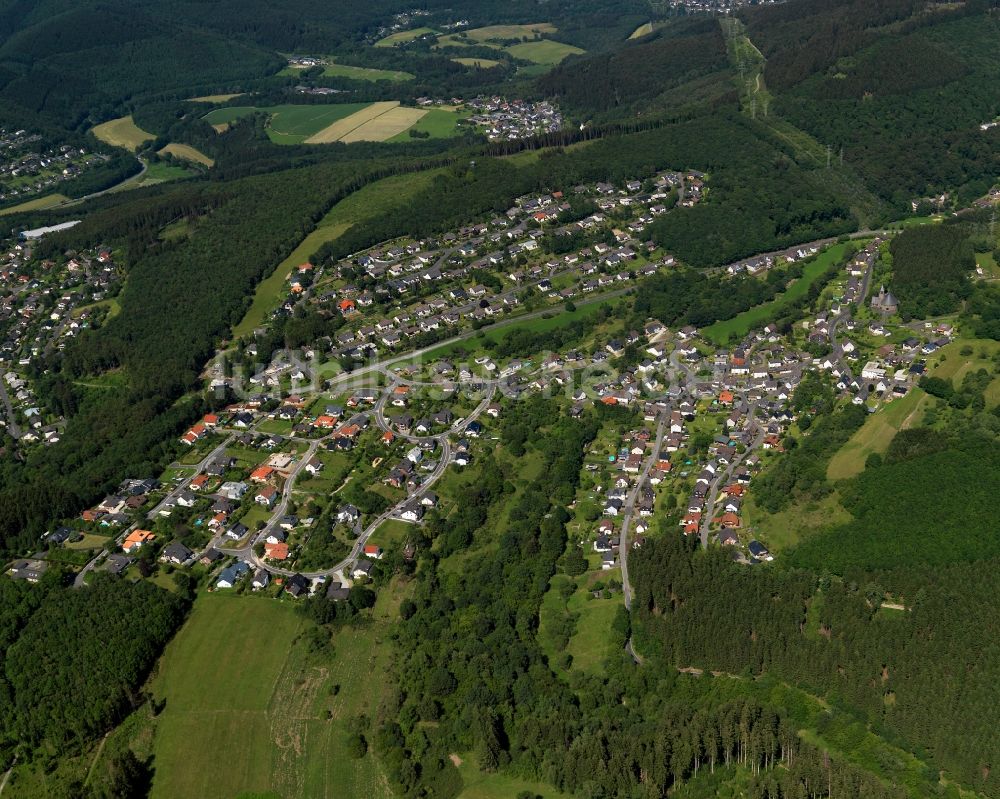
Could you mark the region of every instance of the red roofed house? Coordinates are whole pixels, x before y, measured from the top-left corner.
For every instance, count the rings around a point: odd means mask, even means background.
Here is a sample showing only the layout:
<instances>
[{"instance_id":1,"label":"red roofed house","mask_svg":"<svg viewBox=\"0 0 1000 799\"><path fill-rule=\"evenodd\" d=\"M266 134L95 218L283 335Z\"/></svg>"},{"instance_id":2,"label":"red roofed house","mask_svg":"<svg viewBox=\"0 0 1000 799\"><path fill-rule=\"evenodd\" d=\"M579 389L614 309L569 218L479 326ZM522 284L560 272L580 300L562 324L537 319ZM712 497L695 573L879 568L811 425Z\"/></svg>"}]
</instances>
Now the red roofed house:
<instances>
[{"instance_id":1,"label":"red roofed house","mask_svg":"<svg viewBox=\"0 0 1000 799\"><path fill-rule=\"evenodd\" d=\"M356 307L354 301L349 299L343 299L338 304L338 308L343 315L347 315L356 312Z\"/></svg>"},{"instance_id":2,"label":"red roofed house","mask_svg":"<svg viewBox=\"0 0 1000 799\"><path fill-rule=\"evenodd\" d=\"M219 423L219 418L215 413L210 413L203 416L202 423L207 427L214 427Z\"/></svg>"},{"instance_id":3,"label":"red roofed house","mask_svg":"<svg viewBox=\"0 0 1000 799\"><path fill-rule=\"evenodd\" d=\"M338 418L330 415L322 415L317 417L313 424L316 427L328 429L332 429L336 424Z\"/></svg>"},{"instance_id":4,"label":"red roofed house","mask_svg":"<svg viewBox=\"0 0 1000 799\"><path fill-rule=\"evenodd\" d=\"M274 560L285 560L288 558L289 550L288 544L284 542L278 543L265 543L265 557Z\"/></svg>"},{"instance_id":5,"label":"red roofed house","mask_svg":"<svg viewBox=\"0 0 1000 799\"><path fill-rule=\"evenodd\" d=\"M267 485L260 490L255 497L255 501L259 504L271 508L275 503L277 499L277 489L272 485Z\"/></svg>"},{"instance_id":6,"label":"red roofed house","mask_svg":"<svg viewBox=\"0 0 1000 799\"><path fill-rule=\"evenodd\" d=\"M364 555L367 557L377 560L383 558L383 551L381 547L371 544L366 544L363 549Z\"/></svg>"},{"instance_id":7,"label":"red roofed house","mask_svg":"<svg viewBox=\"0 0 1000 799\"><path fill-rule=\"evenodd\" d=\"M250 478L251 481L257 483L264 483L269 479L275 470L269 466L263 465L257 468L251 473Z\"/></svg>"}]
</instances>

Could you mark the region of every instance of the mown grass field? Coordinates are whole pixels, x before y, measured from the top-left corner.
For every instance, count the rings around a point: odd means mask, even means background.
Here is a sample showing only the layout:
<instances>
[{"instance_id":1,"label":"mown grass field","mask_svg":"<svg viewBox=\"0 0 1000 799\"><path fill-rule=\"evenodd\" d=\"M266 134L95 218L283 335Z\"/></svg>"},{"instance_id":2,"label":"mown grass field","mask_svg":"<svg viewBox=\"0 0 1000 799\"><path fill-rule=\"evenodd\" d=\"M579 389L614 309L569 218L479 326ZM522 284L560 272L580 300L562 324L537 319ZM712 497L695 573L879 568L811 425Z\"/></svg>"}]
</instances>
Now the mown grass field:
<instances>
[{"instance_id":1,"label":"mown grass field","mask_svg":"<svg viewBox=\"0 0 1000 799\"><path fill-rule=\"evenodd\" d=\"M140 148L145 142L154 139L153 135L139 128L134 122L132 116L127 116L99 124L92 129L92 133L100 140L112 146L122 147L134 152Z\"/></svg>"},{"instance_id":2,"label":"mown grass field","mask_svg":"<svg viewBox=\"0 0 1000 799\"><path fill-rule=\"evenodd\" d=\"M261 107L249 106L231 106L215 109L204 116L205 121L214 126L224 126L258 111L269 114L267 132L270 139L279 144L299 144L328 127L334 123L368 107L370 103L341 103L336 104L301 105L291 104Z\"/></svg>"},{"instance_id":3,"label":"mown grass field","mask_svg":"<svg viewBox=\"0 0 1000 799\"><path fill-rule=\"evenodd\" d=\"M463 781L464 787L458 799L511 799L526 792L533 797L542 797L542 799L568 799L567 795L557 791L549 785L499 773L484 773L477 768L475 754L470 753L456 757L460 762L458 768Z\"/></svg>"},{"instance_id":4,"label":"mown grass field","mask_svg":"<svg viewBox=\"0 0 1000 799\"><path fill-rule=\"evenodd\" d=\"M596 302L585 305L578 305L575 311L567 311L561 306L554 306L549 313L529 319L520 320L516 318L507 322L503 322L484 330L479 334L465 341L443 345L428 352L426 357L447 357L458 350L473 352L482 351L484 341L498 342L503 336L512 331L525 329L535 333L547 332L566 325L578 319L586 318L598 312L602 303Z\"/></svg>"},{"instance_id":5,"label":"mown grass field","mask_svg":"<svg viewBox=\"0 0 1000 799\"><path fill-rule=\"evenodd\" d=\"M459 134L459 123L469 115L464 112L459 112L442 109L430 109L406 129L387 140L391 142L400 142L411 141L410 130L423 134L427 133L432 138L450 138Z\"/></svg>"},{"instance_id":6,"label":"mown grass field","mask_svg":"<svg viewBox=\"0 0 1000 799\"><path fill-rule=\"evenodd\" d=\"M451 58L452 61L461 65L486 69L492 68L500 65L501 62L492 59L480 58Z\"/></svg>"},{"instance_id":7,"label":"mown grass field","mask_svg":"<svg viewBox=\"0 0 1000 799\"><path fill-rule=\"evenodd\" d=\"M0 209L0 216L9 215L35 210L41 210L52 207L68 200L67 196L56 193L32 199L4 209Z\"/></svg>"},{"instance_id":8,"label":"mown grass field","mask_svg":"<svg viewBox=\"0 0 1000 799\"><path fill-rule=\"evenodd\" d=\"M222 94L208 95L197 97L189 98L189 102L196 102L210 104L215 104L227 102L238 97L243 96L244 93L231 93L229 94Z\"/></svg>"},{"instance_id":9,"label":"mown grass field","mask_svg":"<svg viewBox=\"0 0 1000 799\"><path fill-rule=\"evenodd\" d=\"M629 40L633 40L641 38L648 35L653 32L654 28L651 22L647 22L637 27L629 37Z\"/></svg>"},{"instance_id":10,"label":"mown grass field","mask_svg":"<svg viewBox=\"0 0 1000 799\"><path fill-rule=\"evenodd\" d=\"M831 459L827 469L827 478L834 481L849 478L863 471L868 457L872 454L884 454L893 438L900 430L919 425L922 418L922 413L928 402L928 395L919 388L914 388L904 397L893 401L871 415Z\"/></svg>"},{"instance_id":11,"label":"mown grass field","mask_svg":"<svg viewBox=\"0 0 1000 799\"><path fill-rule=\"evenodd\" d=\"M323 75L327 77L336 77L373 82L384 80L399 82L411 80L415 77L412 73L400 70L389 70L356 66L331 62L324 65ZM279 75L291 76L299 74L304 68L295 66L289 66L280 71Z\"/></svg>"},{"instance_id":12,"label":"mown grass field","mask_svg":"<svg viewBox=\"0 0 1000 799\"><path fill-rule=\"evenodd\" d=\"M159 151L159 154L169 154L181 159L200 164L209 167L214 166L214 160L209 157L192 146L186 144L171 142Z\"/></svg>"},{"instance_id":13,"label":"mown grass field","mask_svg":"<svg viewBox=\"0 0 1000 799\"><path fill-rule=\"evenodd\" d=\"M774 300L752 308L728 320L718 322L703 329L702 333L713 342L720 345L727 343L732 336L743 337L750 329L775 317L789 304L796 301L805 295L809 288L823 273L830 266L843 257L848 247L848 243L834 244L822 252L811 262L804 267L803 276L791 284L786 291L777 296Z\"/></svg>"},{"instance_id":14,"label":"mown grass field","mask_svg":"<svg viewBox=\"0 0 1000 799\"><path fill-rule=\"evenodd\" d=\"M535 64L546 65L556 65L569 56L585 53L585 51L575 46L552 40L544 39L536 41L525 42L507 47L505 51L516 58L526 60Z\"/></svg>"},{"instance_id":15,"label":"mown grass field","mask_svg":"<svg viewBox=\"0 0 1000 799\"><path fill-rule=\"evenodd\" d=\"M154 746L155 776L151 796L231 799L242 792L273 792L284 799L351 796L390 797L390 790L383 771L372 755L355 761L346 754L347 720L361 712L373 714L384 683L367 680L371 674L384 674L389 666L390 651L384 628L396 605L389 590L376 608L376 623L363 629L338 631L332 640L333 655L310 656L296 638L308 623L292 603L252 596L206 595L198 599L188 621L167 649L152 685L155 697L167 703L156 723Z\"/></svg>"},{"instance_id":16,"label":"mown grass field","mask_svg":"<svg viewBox=\"0 0 1000 799\"><path fill-rule=\"evenodd\" d=\"M285 296L285 281L290 270L308 261L322 245L339 237L353 224L399 206L419 191L428 186L440 170L428 170L423 172L389 177L366 186L336 204L317 226L275 270L258 285L251 306L241 321L233 330L234 338L247 335L264 322L271 311L278 306Z\"/></svg>"},{"instance_id":17,"label":"mown grass field","mask_svg":"<svg viewBox=\"0 0 1000 799\"><path fill-rule=\"evenodd\" d=\"M426 27L420 27L413 29L399 32L391 34L375 43L374 47L390 47L412 41L424 35L436 33L433 29Z\"/></svg>"}]
</instances>

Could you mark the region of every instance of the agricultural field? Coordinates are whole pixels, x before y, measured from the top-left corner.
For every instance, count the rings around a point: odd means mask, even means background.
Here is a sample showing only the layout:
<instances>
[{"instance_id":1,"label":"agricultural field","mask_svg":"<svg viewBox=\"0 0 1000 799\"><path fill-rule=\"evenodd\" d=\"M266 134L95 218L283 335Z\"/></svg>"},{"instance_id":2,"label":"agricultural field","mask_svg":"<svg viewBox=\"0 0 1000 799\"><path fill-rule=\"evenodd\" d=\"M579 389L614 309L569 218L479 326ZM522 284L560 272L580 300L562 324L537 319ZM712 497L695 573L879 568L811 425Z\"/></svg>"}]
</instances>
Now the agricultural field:
<instances>
[{"instance_id":1,"label":"agricultural field","mask_svg":"<svg viewBox=\"0 0 1000 799\"><path fill-rule=\"evenodd\" d=\"M550 23L542 23L515 25L494 25L469 30L461 33L451 34L442 37L438 40L437 47L456 46L469 46L475 44L485 44L499 47L499 44L494 44L495 40L503 41L516 39L523 40L532 39L537 35L554 33L558 30Z\"/></svg>"},{"instance_id":2,"label":"agricultural field","mask_svg":"<svg viewBox=\"0 0 1000 799\"><path fill-rule=\"evenodd\" d=\"M196 102L210 104L220 104L242 96L245 93L232 93L230 94L224 94L208 95L197 97L189 98L188 102Z\"/></svg>"},{"instance_id":3,"label":"agricultural field","mask_svg":"<svg viewBox=\"0 0 1000 799\"><path fill-rule=\"evenodd\" d=\"M422 118L426 112L420 109L402 107L395 101L380 103L374 103L366 109L336 123L308 140L307 143L325 143L337 141L347 143L362 141L385 141L405 131Z\"/></svg>"},{"instance_id":4,"label":"agricultural field","mask_svg":"<svg viewBox=\"0 0 1000 799\"><path fill-rule=\"evenodd\" d=\"M92 133L100 140L112 146L121 147L136 152L145 142L155 139L153 135L139 128L134 122L132 115L123 117L99 124L92 129Z\"/></svg>"},{"instance_id":5,"label":"agricultural field","mask_svg":"<svg viewBox=\"0 0 1000 799\"><path fill-rule=\"evenodd\" d=\"M228 799L243 792L272 792L284 798L334 796L389 797L390 791L384 773L372 755L358 761L347 756L347 721L363 711L372 717L381 693L363 678L370 673L384 673L390 664L388 646L377 646L394 608L387 597L376 609L376 624L356 630L348 628L333 634L332 654L311 655L298 637L310 623L297 612L293 602L217 593L201 597L183 628L167 649L152 685L153 695L167 705L155 724L153 797L197 796Z\"/></svg>"},{"instance_id":6,"label":"agricultural field","mask_svg":"<svg viewBox=\"0 0 1000 799\"><path fill-rule=\"evenodd\" d=\"M904 397L894 401L872 414L831 459L827 469L827 478L834 481L849 478L864 470L867 458L872 454L884 454L893 438L900 430L919 425L922 419L922 413L928 403L929 398L920 388L914 388Z\"/></svg>"},{"instance_id":7,"label":"agricultural field","mask_svg":"<svg viewBox=\"0 0 1000 799\"><path fill-rule=\"evenodd\" d=\"M450 138L461 134L459 123L467 117L467 113L447 110L439 108L426 110L420 118L408 128L387 140L391 142L405 142L411 140L410 130L420 134L429 134L430 138Z\"/></svg>"},{"instance_id":8,"label":"agricultural field","mask_svg":"<svg viewBox=\"0 0 1000 799\"><path fill-rule=\"evenodd\" d=\"M654 26L650 21L637 27L629 37L629 40L633 40L641 38L650 34L654 31Z\"/></svg>"},{"instance_id":9,"label":"agricultural field","mask_svg":"<svg viewBox=\"0 0 1000 799\"><path fill-rule=\"evenodd\" d=\"M258 285L251 306L242 320L233 329L233 337L245 336L261 325L286 296L285 283L290 270L308 261L322 245L339 237L353 224L392 208L428 186L440 170L429 170L421 172L390 177L368 185L336 204L285 260L280 263L273 272Z\"/></svg>"},{"instance_id":10,"label":"agricultural field","mask_svg":"<svg viewBox=\"0 0 1000 799\"><path fill-rule=\"evenodd\" d=\"M485 69L489 69L500 65L502 63L496 60L483 58L452 58L451 60L456 63L466 66Z\"/></svg>"},{"instance_id":11,"label":"agricultural field","mask_svg":"<svg viewBox=\"0 0 1000 799\"><path fill-rule=\"evenodd\" d=\"M223 129L233 122L256 112L268 113L269 117L267 128L268 136L277 144L299 144L328 127L335 122L368 107L368 103L347 103L342 104L297 105L293 104L264 107L244 106L233 106L216 109L205 115L204 119L218 130Z\"/></svg>"},{"instance_id":12,"label":"agricultural field","mask_svg":"<svg viewBox=\"0 0 1000 799\"><path fill-rule=\"evenodd\" d=\"M543 39L535 41L525 42L507 47L505 51L516 58L529 61L539 65L556 65L569 56L581 54L585 51L575 46L552 40Z\"/></svg>"},{"instance_id":13,"label":"agricultural field","mask_svg":"<svg viewBox=\"0 0 1000 799\"><path fill-rule=\"evenodd\" d=\"M209 167L214 166L214 160L190 145L171 142L159 151L159 155L168 154L181 159L200 164Z\"/></svg>"},{"instance_id":14,"label":"agricultural field","mask_svg":"<svg viewBox=\"0 0 1000 799\"><path fill-rule=\"evenodd\" d=\"M780 314L786 305L799 299L805 295L811 285L834 263L844 257L848 243L834 244L822 252L803 268L803 276L791 284L786 291L780 294L773 300L746 311L730 319L718 322L705 328L702 332L706 337L718 345L726 344L732 336L740 337L745 336L753 327L764 323Z\"/></svg>"},{"instance_id":15,"label":"agricultural field","mask_svg":"<svg viewBox=\"0 0 1000 799\"><path fill-rule=\"evenodd\" d=\"M421 27L391 34L375 43L374 47L392 47L412 41L425 35L437 33L433 29L426 27Z\"/></svg>"},{"instance_id":16,"label":"agricultural field","mask_svg":"<svg viewBox=\"0 0 1000 799\"><path fill-rule=\"evenodd\" d=\"M323 63L323 77L340 77L355 80L360 80L374 82L384 80L398 82L412 80L415 76L411 73L399 70L389 70L356 66L344 64L339 64L330 59L329 63ZM291 76L299 73L305 68L297 65L290 65L280 71L279 75Z\"/></svg>"},{"instance_id":17,"label":"agricultural field","mask_svg":"<svg viewBox=\"0 0 1000 799\"><path fill-rule=\"evenodd\" d=\"M64 195L57 193L35 198L7 208L0 209L0 216L9 215L35 210L42 210L53 207L69 200L69 198Z\"/></svg>"},{"instance_id":18,"label":"agricultural field","mask_svg":"<svg viewBox=\"0 0 1000 799\"><path fill-rule=\"evenodd\" d=\"M198 173L181 165L162 162L150 163L145 172L124 181L110 190L112 192L126 191L131 189L140 188L170 181L182 179L194 176Z\"/></svg>"}]
</instances>

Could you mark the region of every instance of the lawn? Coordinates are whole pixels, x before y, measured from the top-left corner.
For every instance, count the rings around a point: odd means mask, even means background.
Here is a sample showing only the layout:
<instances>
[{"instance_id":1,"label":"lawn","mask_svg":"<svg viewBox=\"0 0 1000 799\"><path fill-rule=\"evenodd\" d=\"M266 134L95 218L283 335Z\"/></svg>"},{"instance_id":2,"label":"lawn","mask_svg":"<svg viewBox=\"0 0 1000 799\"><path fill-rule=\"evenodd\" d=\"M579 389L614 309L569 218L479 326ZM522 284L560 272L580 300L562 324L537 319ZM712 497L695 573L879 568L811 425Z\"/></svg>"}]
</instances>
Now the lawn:
<instances>
[{"instance_id":1,"label":"lawn","mask_svg":"<svg viewBox=\"0 0 1000 799\"><path fill-rule=\"evenodd\" d=\"M417 529L411 524L398 520L387 520L378 527L369 540L373 544L380 546L385 550L389 550L393 546L400 545Z\"/></svg>"},{"instance_id":2,"label":"lawn","mask_svg":"<svg viewBox=\"0 0 1000 799\"><path fill-rule=\"evenodd\" d=\"M100 140L110 145L125 148L134 152L140 148L142 144L155 138L153 135L139 128L134 122L132 115L123 117L99 124L92 129L92 133Z\"/></svg>"},{"instance_id":3,"label":"lawn","mask_svg":"<svg viewBox=\"0 0 1000 799\"><path fill-rule=\"evenodd\" d=\"M526 792L533 797L542 797L542 799L560 799L567 796L546 784L500 773L485 773L480 771L475 764L476 759L474 754L466 754L458 757L458 767L464 786L458 799L511 799Z\"/></svg>"},{"instance_id":4,"label":"lawn","mask_svg":"<svg viewBox=\"0 0 1000 799\"><path fill-rule=\"evenodd\" d=\"M335 205L284 261L280 263L272 273L259 284L250 308L245 316L233 330L233 337L245 336L261 325L286 296L285 281L290 270L309 260L322 245L339 237L352 225L406 203L414 194L426 188L441 171L437 169L385 178L367 185Z\"/></svg>"},{"instance_id":5,"label":"lawn","mask_svg":"<svg viewBox=\"0 0 1000 799\"><path fill-rule=\"evenodd\" d=\"M893 438L899 430L921 424L922 411L927 405L928 397L920 388L914 388L904 397L893 401L871 415L831 459L827 469L827 478L834 481L849 478L864 470L867 458L873 453L884 454Z\"/></svg>"},{"instance_id":6,"label":"lawn","mask_svg":"<svg viewBox=\"0 0 1000 799\"><path fill-rule=\"evenodd\" d=\"M0 216L7 215L36 210L43 210L67 201L69 198L64 195L56 193L35 198L7 208L0 209Z\"/></svg>"},{"instance_id":7,"label":"lawn","mask_svg":"<svg viewBox=\"0 0 1000 799\"><path fill-rule=\"evenodd\" d=\"M391 34L375 43L374 47L390 47L395 46L409 42L428 34L433 34L437 32L432 29L427 27L420 27Z\"/></svg>"},{"instance_id":8,"label":"lawn","mask_svg":"<svg viewBox=\"0 0 1000 799\"><path fill-rule=\"evenodd\" d=\"M388 644L381 646L384 625L338 631L333 638L333 655L309 656L296 639L308 623L291 601L280 602L260 597L213 594L200 596L188 621L167 648L152 686L154 696L167 705L158 719L154 745L155 773L151 797L199 796L208 799L229 799L243 792L274 792L282 798L336 796L390 797L384 773L371 755L359 761L348 758L346 720L364 711L372 717L382 689L372 690L368 675L385 673L390 659Z\"/></svg>"},{"instance_id":9,"label":"lawn","mask_svg":"<svg viewBox=\"0 0 1000 799\"><path fill-rule=\"evenodd\" d=\"M754 327L774 318L789 304L796 301L805 295L811 285L833 264L843 258L849 244L841 243L829 247L804 267L803 276L792 283L787 290L771 301L750 309L728 320L718 322L705 328L702 332L707 338L720 345L727 343L731 337L742 337Z\"/></svg>"},{"instance_id":10,"label":"lawn","mask_svg":"<svg viewBox=\"0 0 1000 799\"><path fill-rule=\"evenodd\" d=\"M167 154L173 155L174 157L200 164L209 167L214 166L214 160L190 145L171 142L158 152L160 155Z\"/></svg>"},{"instance_id":11,"label":"lawn","mask_svg":"<svg viewBox=\"0 0 1000 799\"><path fill-rule=\"evenodd\" d=\"M546 65L556 65L569 56L584 53L585 51L575 46L551 40L544 39L536 41L525 42L507 47L505 51L516 58L529 61L535 64Z\"/></svg>"}]
</instances>

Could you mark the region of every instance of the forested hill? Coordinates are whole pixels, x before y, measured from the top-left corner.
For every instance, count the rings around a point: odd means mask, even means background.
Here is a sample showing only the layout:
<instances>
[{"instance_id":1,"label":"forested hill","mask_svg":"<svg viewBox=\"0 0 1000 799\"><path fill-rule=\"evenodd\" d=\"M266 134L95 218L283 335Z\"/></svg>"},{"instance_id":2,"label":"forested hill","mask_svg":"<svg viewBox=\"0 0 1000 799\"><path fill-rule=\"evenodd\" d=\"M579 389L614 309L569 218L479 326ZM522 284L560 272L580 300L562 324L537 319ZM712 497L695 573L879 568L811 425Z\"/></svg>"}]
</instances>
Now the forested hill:
<instances>
[{"instance_id":1,"label":"forested hill","mask_svg":"<svg viewBox=\"0 0 1000 799\"><path fill-rule=\"evenodd\" d=\"M381 27L392 23L393 15L411 8L395 0L376 0L364 3L293 0L276 4L259 0L229 0L197 4L180 0L41 0L35 3L2 0L0 12L0 124L80 131L158 97L177 99L222 91L242 91L277 73L286 63L283 53L302 52L319 54L363 52L373 58L370 46ZM456 9L447 0L430 0L419 5L429 14L421 19L431 24L455 22L459 13L472 26L547 21L559 28L556 37L595 51L619 43L649 14L646 4L637 0L609 4L606 0L562 0L546 5L543 12L531 1L473 0ZM443 65L458 69L446 56L423 56L439 72Z\"/></svg>"}]
</instances>

